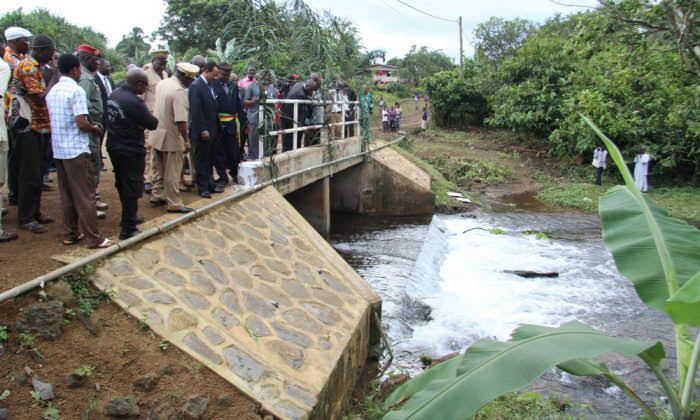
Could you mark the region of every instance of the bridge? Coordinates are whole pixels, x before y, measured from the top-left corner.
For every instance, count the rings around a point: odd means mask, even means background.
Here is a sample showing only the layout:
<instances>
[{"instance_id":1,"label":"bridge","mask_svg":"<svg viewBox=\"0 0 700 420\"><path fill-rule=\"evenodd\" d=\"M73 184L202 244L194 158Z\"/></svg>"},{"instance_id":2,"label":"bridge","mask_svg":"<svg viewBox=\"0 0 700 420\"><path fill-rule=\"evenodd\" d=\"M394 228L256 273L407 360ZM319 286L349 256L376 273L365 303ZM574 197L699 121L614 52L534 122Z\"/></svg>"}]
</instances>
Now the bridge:
<instances>
[{"instance_id":1,"label":"bridge","mask_svg":"<svg viewBox=\"0 0 700 420\"><path fill-rule=\"evenodd\" d=\"M84 258L66 258L68 266L0 295L1 300L87 264L96 264L95 286L111 292L115 302L154 331L216 372L279 418L339 418L366 361L370 346L378 344L382 301L370 286L342 259L324 239L330 227L332 210L371 215L412 215L433 213L434 199L428 176L390 146L398 141L363 144L357 136L329 141L327 125L321 128L321 143L242 163L239 168L239 187L228 191L216 202L201 200L194 204L195 212L177 217L166 215L145 228L140 235ZM357 123L341 121L343 125Z\"/></svg>"}]
</instances>

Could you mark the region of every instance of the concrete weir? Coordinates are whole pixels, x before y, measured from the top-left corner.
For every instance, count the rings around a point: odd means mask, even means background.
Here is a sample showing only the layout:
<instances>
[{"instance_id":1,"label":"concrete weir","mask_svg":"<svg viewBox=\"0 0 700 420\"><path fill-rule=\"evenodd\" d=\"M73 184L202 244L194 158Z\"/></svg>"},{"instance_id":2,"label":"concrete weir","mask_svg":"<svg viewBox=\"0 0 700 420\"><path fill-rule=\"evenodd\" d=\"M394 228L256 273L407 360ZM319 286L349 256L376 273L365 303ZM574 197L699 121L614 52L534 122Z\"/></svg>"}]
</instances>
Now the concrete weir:
<instances>
[{"instance_id":1,"label":"concrete weir","mask_svg":"<svg viewBox=\"0 0 700 420\"><path fill-rule=\"evenodd\" d=\"M273 187L268 187L203 215L196 219L107 258L97 266L96 285L103 290L112 290L116 302L167 340L196 358L239 388L273 414L282 418L338 418L365 363L371 338L372 312L380 310L381 300L368 284L359 276Z\"/></svg>"}]
</instances>

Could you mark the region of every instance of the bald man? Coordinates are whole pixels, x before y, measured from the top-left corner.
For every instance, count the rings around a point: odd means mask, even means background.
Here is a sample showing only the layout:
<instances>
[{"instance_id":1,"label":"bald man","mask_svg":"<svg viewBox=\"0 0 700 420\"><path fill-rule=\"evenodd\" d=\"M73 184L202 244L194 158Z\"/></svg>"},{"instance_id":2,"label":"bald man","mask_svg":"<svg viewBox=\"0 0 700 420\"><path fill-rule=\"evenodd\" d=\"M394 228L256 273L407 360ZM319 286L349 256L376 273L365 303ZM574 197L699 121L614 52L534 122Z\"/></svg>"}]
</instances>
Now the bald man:
<instances>
[{"instance_id":1,"label":"bald man","mask_svg":"<svg viewBox=\"0 0 700 420\"><path fill-rule=\"evenodd\" d=\"M122 208L121 219L121 231L118 239L125 240L140 233L136 226L144 220L138 217L138 199L142 197L144 190L143 180L146 154L144 133L144 129L155 130L158 125L158 121L148 109L145 103L138 95L143 95L149 87L149 81L147 73L138 67L129 70L124 84L112 92L107 102L107 127L110 133L107 140L107 150L114 167L115 177L115 185L118 191Z\"/></svg>"}]
</instances>

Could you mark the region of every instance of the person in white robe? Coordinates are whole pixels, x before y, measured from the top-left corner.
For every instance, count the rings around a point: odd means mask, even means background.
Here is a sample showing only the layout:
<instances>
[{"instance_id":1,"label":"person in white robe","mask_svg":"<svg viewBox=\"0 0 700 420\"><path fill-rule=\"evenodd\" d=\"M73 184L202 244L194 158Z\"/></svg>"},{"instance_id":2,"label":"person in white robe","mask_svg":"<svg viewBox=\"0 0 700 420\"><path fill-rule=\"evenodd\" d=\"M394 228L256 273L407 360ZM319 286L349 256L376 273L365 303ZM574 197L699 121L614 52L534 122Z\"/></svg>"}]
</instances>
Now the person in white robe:
<instances>
[{"instance_id":1,"label":"person in white robe","mask_svg":"<svg viewBox=\"0 0 700 420\"><path fill-rule=\"evenodd\" d=\"M646 149L641 149L639 153L635 156L634 181L635 185L640 192L646 193L648 189L648 178L647 180L650 157L650 155L646 153Z\"/></svg>"}]
</instances>

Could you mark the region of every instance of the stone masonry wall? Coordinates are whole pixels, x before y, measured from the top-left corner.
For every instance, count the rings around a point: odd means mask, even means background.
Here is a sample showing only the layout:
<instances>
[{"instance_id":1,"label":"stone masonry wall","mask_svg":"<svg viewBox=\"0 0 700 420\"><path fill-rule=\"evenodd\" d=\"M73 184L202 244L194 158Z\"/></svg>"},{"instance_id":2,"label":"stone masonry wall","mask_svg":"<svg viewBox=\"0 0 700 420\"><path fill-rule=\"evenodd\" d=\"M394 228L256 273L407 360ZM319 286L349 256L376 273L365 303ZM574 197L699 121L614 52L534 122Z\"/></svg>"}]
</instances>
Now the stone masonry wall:
<instances>
[{"instance_id":1,"label":"stone masonry wall","mask_svg":"<svg viewBox=\"0 0 700 420\"><path fill-rule=\"evenodd\" d=\"M338 418L353 386L357 375L364 365L369 343L371 307L378 307L380 299L356 272L317 234L274 188L269 187L198 218L164 234L114 255L98 265L95 283L100 289L113 291L115 301L166 339L193 356L261 403L263 407L282 418Z\"/></svg>"}]
</instances>

